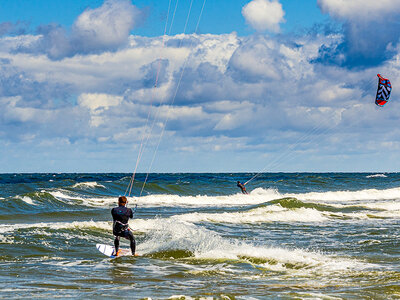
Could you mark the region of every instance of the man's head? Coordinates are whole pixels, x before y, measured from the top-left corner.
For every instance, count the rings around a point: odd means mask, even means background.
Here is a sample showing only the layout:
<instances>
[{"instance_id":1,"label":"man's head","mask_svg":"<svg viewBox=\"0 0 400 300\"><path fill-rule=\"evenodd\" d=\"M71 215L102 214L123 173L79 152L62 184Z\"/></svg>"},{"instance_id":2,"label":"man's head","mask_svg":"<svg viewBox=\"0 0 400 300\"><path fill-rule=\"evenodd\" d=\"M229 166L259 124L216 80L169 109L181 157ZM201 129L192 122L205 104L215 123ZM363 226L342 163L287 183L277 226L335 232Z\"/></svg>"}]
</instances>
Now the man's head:
<instances>
[{"instance_id":1,"label":"man's head","mask_svg":"<svg viewBox=\"0 0 400 300\"><path fill-rule=\"evenodd\" d=\"M126 205L127 201L127 198L124 196L120 196L118 199L118 204L121 205Z\"/></svg>"}]
</instances>

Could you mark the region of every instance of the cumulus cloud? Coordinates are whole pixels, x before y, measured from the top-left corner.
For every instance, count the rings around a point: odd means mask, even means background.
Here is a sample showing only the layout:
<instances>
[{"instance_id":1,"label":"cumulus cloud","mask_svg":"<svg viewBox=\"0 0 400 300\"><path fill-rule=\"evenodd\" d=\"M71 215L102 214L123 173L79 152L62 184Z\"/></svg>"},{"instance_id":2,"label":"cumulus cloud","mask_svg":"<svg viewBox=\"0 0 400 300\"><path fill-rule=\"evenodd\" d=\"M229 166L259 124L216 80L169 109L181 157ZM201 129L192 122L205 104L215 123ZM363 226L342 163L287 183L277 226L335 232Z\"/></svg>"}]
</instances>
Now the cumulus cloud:
<instances>
[{"instance_id":1,"label":"cumulus cloud","mask_svg":"<svg viewBox=\"0 0 400 300\"><path fill-rule=\"evenodd\" d=\"M279 50L280 45L272 41L267 41L267 39L263 37L257 37L253 39L263 39L265 40L256 42L252 39L249 39L250 43L245 43L238 47L233 54L229 63L229 71L231 71L233 76L239 80L250 82L258 82L270 79L278 79L281 77L281 73L279 69L284 64L286 64L286 60Z\"/></svg>"},{"instance_id":2,"label":"cumulus cloud","mask_svg":"<svg viewBox=\"0 0 400 300\"><path fill-rule=\"evenodd\" d=\"M343 40L335 45L329 46L323 45L320 50L320 57L319 62L328 63L349 67L365 67L377 65L391 58L395 53L393 49L399 41L400 24L398 20L400 16L400 0L395 0L391 1L387 0L382 1L366 0L346 1L342 0L338 1L330 0L318 0L317 2L322 12L329 14L338 21L343 23Z\"/></svg>"},{"instance_id":3,"label":"cumulus cloud","mask_svg":"<svg viewBox=\"0 0 400 300\"><path fill-rule=\"evenodd\" d=\"M101 112L108 109L110 107L119 105L122 101L122 97L120 96L116 96L104 94L91 94L85 93L78 96L78 103L80 106L88 108L90 111L95 112Z\"/></svg>"},{"instance_id":4,"label":"cumulus cloud","mask_svg":"<svg viewBox=\"0 0 400 300\"><path fill-rule=\"evenodd\" d=\"M143 83L145 87L160 86L167 81L167 70L169 62L170 61L166 60L159 59L147 65L145 65L141 67L141 71L143 75Z\"/></svg>"},{"instance_id":5,"label":"cumulus cloud","mask_svg":"<svg viewBox=\"0 0 400 300\"><path fill-rule=\"evenodd\" d=\"M92 9L87 9L75 20L70 33L58 24L43 25L38 28L38 32L41 36L38 40L26 45L20 46L15 50L19 51L33 53L44 53L53 59L60 59L73 56L77 54L98 53L105 51L114 51L120 47L127 44L130 32L141 20L142 16L141 12L132 4L130 0L105 0L102 6Z\"/></svg>"},{"instance_id":6,"label":"cumulus cloud","mask_svg":"<svg viewBox=\"0 0 400 300\"><path fill-rule=\"evenodd\" d=\"M377 18L381 18L382 15L395 14L400 12L400 0L383 0L379 1L369 0L354 0L350 1L342 0L316 0L321 9L324 13L328 13L335 17L340 18L347 19L354 18L366 20L372 20Z\"/></svg>"},{"instance_id":7,"label":"cumulus cloud","mask_svg":"<svg viewBox=\"0 0 400 300\"><path fill-rule=\"evenodd\" d=\"M85 93L78 96L78 103L81 107L89 109L91 117L90 124L91 126L96 127L104 123L104 119L101 115L112 106L116 106L121 103L123 98L121 96L117 96L105 94L96 94L98 93L92 94Z\"/></svg>"},{"instance_id":8,"label":"cumulus cloud","mask_svg":"<svg viewBox=\"0 0 400 300\"><path fill-rule=\"evenodd\" d=\"M94 9L87 9L77 18L72 27L72 41L82 51L87 52L99 50L113 50L117 48L121 45L127 42L130 32L134 27L138 21L139 17L139 10L132 4L130 0L106 0L101 7Z\"/></svg>"},{"instance_id":9,"label":"cumulus cloud","mask_svg":"<svg viewBox=\"0 0 400 300\"><path fill-rule=\"evenodd\" d=\"M383 109L377 109L373 102L376 91L376 68L371 68L366 72L355 69L347 70L337 66L312 63L318 57L320 46L341 43L342 36L272 37L260 35L240 37L235 34L219 35L206 34L202 35L191 34L165 38L165 47L162 37L129 36L129 43L114 51L97 54L85 53L55 61L42 54L14 52L10 50L15 43L28 44L36 40L35 36L21 36L16 39L0 38L0 85L2 96L0 100L0 144L20 145L22 149L51 150L60 154L60 142L66 150L61 154L75 161L89 159L83 151L98 153L99 159L115 163L114 171L127 171L127 161L131 162L140 145L142 136L149 136L148 147L142 159L151 159L161 133L165 130L158 156L157 171L215 171L215 162L224 162L224 166L238 166L258 170L267 163L266 157L284 156L286 150L298 151L305 170L312 156L321 159L330 156L337 159L337 153L359 153L360 149L373 156L378 150L391 153L391 141L400 139L400 132L391 130L390 134L381 128L395 128L400 106L393 100ZM400 85L400 49L396 49L396 56L381 66L393 74L392 86ZM84 169L76 162L76 170L95 171L100 169ZM193 170L193 155L197 156L198 166ZM153 88L159 70L159 86ZM192 42L176 47L180 40ZM391 97L399 97L395 88Z\"/></svg>"},{"instance_id":10,"label":"cumulus cloud","mask_svg":"<svg viewBox=\"0 0 400 300\"><path fill-rule=\"evenodd\" d=\"M255 29L259 31L263 31L268 30L272 32L279 32L280 30L279 24L284 22L284 12L281 5L278 1L272 0L273 1L265 0L253 0L245 5L242 10L242 14L248 23Z\"/></svg>"}]
</instances>

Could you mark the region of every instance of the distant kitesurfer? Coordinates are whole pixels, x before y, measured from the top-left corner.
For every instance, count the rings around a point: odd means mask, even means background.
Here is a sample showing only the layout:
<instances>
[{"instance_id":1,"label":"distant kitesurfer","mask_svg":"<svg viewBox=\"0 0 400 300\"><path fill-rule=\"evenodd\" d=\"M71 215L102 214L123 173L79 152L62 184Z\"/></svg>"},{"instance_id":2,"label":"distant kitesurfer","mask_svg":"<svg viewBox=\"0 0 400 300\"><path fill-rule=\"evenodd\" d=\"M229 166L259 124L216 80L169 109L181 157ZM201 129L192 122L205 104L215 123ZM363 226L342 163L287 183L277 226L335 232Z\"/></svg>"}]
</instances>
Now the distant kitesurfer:
<instances>
[{"instance_id":1,"label":"distant kitesurfer","mask_svg":"<svg viewBox=\"0 0 400 300\"><path fill-rule=\"evenodd\" d=\"M118 204L119 206L112 209L111 212L113 219L113 233L115 237L114 241L115 251L112 255L118 256L119 252L119 244L120 236L130 240L130 246L132 255L135 255L136 244L135 239L131 230L130 229L128 224L129 218L133 218L133 214L132 209L126 207L127 202L127 198L124 196L120 196L118 200Z\"/></svg>"},{"instance_id":2,"label":"distant kitesurfer","mask_svg":"<svg viewBox=\"0 0 400 300\"><path fill-rule=\"evenodd\" d=\"M245 184L247 183L243 184L239 181L237 181L237 188L238 186L241 190L243 194L248 194L247 190L246 192Z\"/></svg>"}]
</instances>

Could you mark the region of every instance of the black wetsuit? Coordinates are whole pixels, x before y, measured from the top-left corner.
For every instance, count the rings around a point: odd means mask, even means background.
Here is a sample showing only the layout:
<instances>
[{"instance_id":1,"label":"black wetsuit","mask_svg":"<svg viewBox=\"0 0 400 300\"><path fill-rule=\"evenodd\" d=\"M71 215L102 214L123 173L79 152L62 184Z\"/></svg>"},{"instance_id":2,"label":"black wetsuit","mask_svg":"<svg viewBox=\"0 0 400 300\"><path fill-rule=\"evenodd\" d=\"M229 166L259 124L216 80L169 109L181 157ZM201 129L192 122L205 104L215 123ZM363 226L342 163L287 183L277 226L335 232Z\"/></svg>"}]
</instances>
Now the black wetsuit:
<instances>
[{"instance_id":1,"label":"black wetsuit","mask_svg":"<svg viewBox=\"0 0 400 300\"><path fill-rule=\"evenodd\" d=\"M133 256L135 253L136 244L135 239L130 229L128 224L129 218L133 218L133 213L131 209L125 206L121 205L120 206L113 208L111 212L113 219L113 233L115 236L114 244L115 246L115 252L117 253L119 248L119 244L120 236L130 240L130 247Z\"/></svg>"},{"instance_id":2,"label":"black wetsuit","mask_svg":"<svg viewBox=\"0 0 400 300\"><path fill-rule=\"evenodd\" d=\"M245 184L243 184L239 182L238 181L237 185L241 190L243 194L248 194L244 185Z\"/></svg>"}]
</instances>

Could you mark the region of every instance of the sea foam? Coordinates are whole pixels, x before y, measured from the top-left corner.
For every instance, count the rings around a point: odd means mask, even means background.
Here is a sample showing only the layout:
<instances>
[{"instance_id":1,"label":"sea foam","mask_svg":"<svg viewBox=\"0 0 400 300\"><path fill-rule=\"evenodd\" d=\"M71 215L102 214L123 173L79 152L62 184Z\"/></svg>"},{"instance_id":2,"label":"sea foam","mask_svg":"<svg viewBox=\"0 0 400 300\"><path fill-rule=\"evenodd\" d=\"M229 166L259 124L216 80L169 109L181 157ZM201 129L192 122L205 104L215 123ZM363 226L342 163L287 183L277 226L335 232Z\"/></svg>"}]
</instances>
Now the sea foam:
<instances>
[{"instance_id":1,"label":"sea foam","mask_svg":"<svg viewBox=\"0 0 400 300\"><path fill-rule=\"evenodd\" d=\"M148 237L145 242L139 245L140 252L144 254L148 254L178 249L188 251L193 254L192 259L215 260L219 260L223 259L245 261L252 263L256 261L256 264L264 268L275 271L306 272L330 272L343 271L351 269L362 269L373 266L351 259L326 255L317 252L298 249L290 249L268 245L256 245L246 242L225 238L214 232L190 223L174 220L156 219L152 221L156 224L154 231L147 232Z\"/></svg>"},{"instance_id":2,"label":"sea foam","mask_svg":"<svg viewBox=\"0 0 400 300\"><path fill-rule=\"evenodd\" d=\"M279 222L322 222L328 220L328 217L323 213L311 208L304 208L290 209L284 208L278 204L265 207L258 208L243 212L206 213L193 213L175 216L174 218L190 222L203 222L226 223L233 223L237 224L242 223L256 223Z\"/></svg>"},{"instance_id":3,"label":"sea foam","mask_svg":"<svg viewBox=\"0 0 400 300\"><path fill-rule=\"evenodd\" d=\"M369 200L383 200L400 199L400 188L393 188L389 189L380 190L374 189L367 189L355 191L335 191L321 192L317 192L298 194L290 194L284 195L287 197L295 197L300 200L317 201L327 201L325 202L333 201L342 202L346 201Z\"/></svg>"},{"instance_id":4,"label":"sea foam","mask_svg":"<svg viewBox=\"0 0 400 300\"><path fill-rule=\"evenodd\" d=\"M192 254L185 259L210 260L235 260L252 264L271 271L309 273L325 273L358 269L379 268L379 266L362 262L344 257L333 256L303 249L292 249L270 245L259 245L236 239L224 237L216 232L190 222L185 221L185 217L181 219L171 218L159 218L157 219L138 219L133 221L133 227L139 228L141 233L145 237L138 245L138 252L144 255L150 255L171 251L186 251ZM0 225L0 240L11 243L13 240L7 240L12 232L17 231L32 230L45 235L54 236L54 231L47 230L82 229L95 228L109 233L108 243L112 242L111 222L79 221L75 222L43 222L31 224L22 224ZM96 240L102 242L108 242L103 238L99 238L87 232L84 236L79 233L79 238L91 241ZM66 239L77 238L68 233L61 233Z\"/></svg>"},{"instance_id":5,"label":"sea foam","mask_svg":"<svg viewBox=\"0 0 400 300\"><path fill-rule=\"evenodd\" d=\"M34 202L30 197L26 196L18 196L17 198L30 205L36 205L38 204Z\"/></svg>"},{"instance_id":6,"label":"sea foam","mask_svg":"<svg viewBox=\"0 0 400 300\"><path fill-rule=\"evenodd\" d=\"M343 208L356 205L374 210L396 210L400 209L398 202L400 198L400 188L395 188L379 190L375 189L367 189L355 191L335 191L304 193L281 193L273 189L267 189L257 188L248 195L236 194L221 196L211 196L207 195L187 196L159 194L148 195L141 197L128 197L128 205L132 207L137 204L139 208L146 207L238 207L269 204L270 201L288 198L293 198L305 203L325 204L338 208ZM244 214L239 213L231 218L239 219L239 223L253 222L284 221L294 221L315 222L324 221L328 217L325 213L315 209L307 207L283 208L279 205L268 205L268 207L257 211L248 212ZM48 192L57 199L72 205L80 205L90 207L105 207L109 208L116 205L118 197L84 197L74 192L62 190L50 191ZM197 218L211 219L218 221L228 220L227 214L220 216L211 214L209 215L203 215ZM35 204L27 198L22 200L30 204ZM276 211L267 211L272 209Z\"/></svg>"},{"instance_id":7,"label":"sea foam","mask_svg":"<svg viewBox=\"0 0 400 300\"><path fill-rule=\"evenodd\" d=\"M388 177L384 174L375 174L371 175L367 175L366 178L384 178Z\"/></svg>"},{"instance_id":8,"label":"sea foam","mask_svg":"<svg viewBox=\"0 0 400 300\"><path fill-rule=\"evenodd\" d=\"M105 186L96 182L79 182L81 183L77 183L72 186L74 188L96 188L98 187L105 188Z\"/></svg>"}]
</instances>

